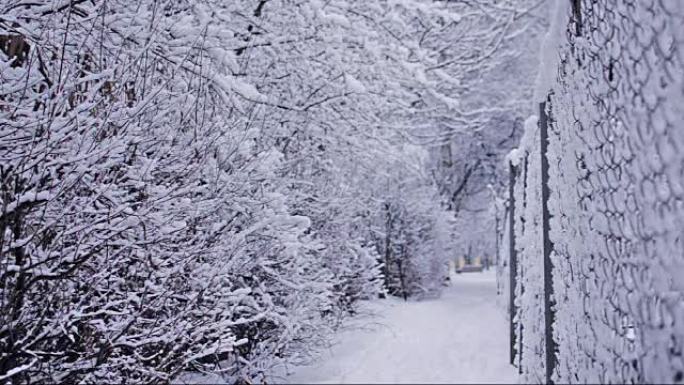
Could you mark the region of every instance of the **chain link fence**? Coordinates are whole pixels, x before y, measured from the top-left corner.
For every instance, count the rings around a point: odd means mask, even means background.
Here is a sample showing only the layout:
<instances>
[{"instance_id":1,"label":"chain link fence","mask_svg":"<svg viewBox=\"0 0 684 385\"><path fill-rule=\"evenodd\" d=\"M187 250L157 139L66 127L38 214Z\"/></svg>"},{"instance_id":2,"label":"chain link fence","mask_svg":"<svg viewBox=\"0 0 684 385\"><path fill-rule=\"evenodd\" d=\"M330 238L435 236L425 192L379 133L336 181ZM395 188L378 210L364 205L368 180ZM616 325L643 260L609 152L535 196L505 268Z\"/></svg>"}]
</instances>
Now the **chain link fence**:
<instances>
[{"instance_id":1,"label":"chain link fence","mask_svg":"<svg viewBox=\"0 0 684 385\"><path fill-rule=\"evenodd\" d=\"M684 2L677 0L573 0L568 10L564 39L560 44L558 73L537 119L528 119L526 133L517 154L511 157L514 181L508 214L513 206L513 226L501 226L504 268L514 266L508 286L516 289L510 293L512 359L528 382L585 383L684 383L684 160Z\"/></svg>"}]
</instances>

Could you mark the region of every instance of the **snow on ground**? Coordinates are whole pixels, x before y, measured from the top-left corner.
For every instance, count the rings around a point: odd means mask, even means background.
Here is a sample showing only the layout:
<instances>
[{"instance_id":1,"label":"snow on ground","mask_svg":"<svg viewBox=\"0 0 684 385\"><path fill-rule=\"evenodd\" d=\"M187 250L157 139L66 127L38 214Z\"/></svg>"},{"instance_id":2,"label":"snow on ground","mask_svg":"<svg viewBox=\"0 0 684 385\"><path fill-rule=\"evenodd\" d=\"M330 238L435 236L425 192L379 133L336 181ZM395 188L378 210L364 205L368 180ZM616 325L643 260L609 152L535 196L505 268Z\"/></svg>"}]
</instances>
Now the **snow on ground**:
<instances>
[{"instance_id":1,"label":"snow on ground","mask_svg":"<svg viewBox=\"0 0 684 385\"><path fill-rule=\"evenodd\" d=\"M469 273L453 276L452 283L438 299L406 302L396 299L382 300L366 304L365 310L376 314L371 317L357 317L342 331L336 336L336 344L324 353L319 361L309 366L291 368L292 374L284 380L294 383L517 383L517 372L509 363L507 324L505 313L496 305L496 287L494 270L483 273Z\"/></svg>"}]
</instances>

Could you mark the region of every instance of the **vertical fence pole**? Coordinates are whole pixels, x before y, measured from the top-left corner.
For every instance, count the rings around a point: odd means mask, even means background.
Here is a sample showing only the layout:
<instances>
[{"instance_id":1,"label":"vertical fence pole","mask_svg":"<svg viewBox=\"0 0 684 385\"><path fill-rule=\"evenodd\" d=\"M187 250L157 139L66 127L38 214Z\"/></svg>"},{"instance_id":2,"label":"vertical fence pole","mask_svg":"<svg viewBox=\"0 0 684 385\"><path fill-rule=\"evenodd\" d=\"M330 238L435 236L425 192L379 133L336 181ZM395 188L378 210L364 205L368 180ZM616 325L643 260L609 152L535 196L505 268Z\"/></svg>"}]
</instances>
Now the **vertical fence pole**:
<instances>
[{"instance_id":1,"label":"vertical fence pole","mask_svg":"<svg viewBox=\"0 0 684 385\"><path fill-rule=\"evenodd\" d=\"M518 176L521 181L521 189L522 201L520 205L523 209L527 208L528 202L528 173L530 165L530 154L526 151L522 160L522 162L518 167ZM523 355L524 333L525 327L523 322L521 319L517 324L517 349L518 373L523 374ZM522 298L525 292L524 278L525 272L523 265L517 264L516 276L519 281L519 293ZM527 223L524 212L519 216L520 226L523 234L524 232L525 234ZM524 249L524 245L522 245L518 248Z\"/></svg>"},{"instance_id":2,"label":"vertical fence pole","mask_svg":"<svg viewBox=\"0 0 684 385\"><path fill-rule=\"evenodd\" d=\"M515 292L516 284L517 262L517 257L515 247L515 193L516 167L510 162L509 167L509 236L509 312L510 328L509 332L510 342L510 362L513 366L515 362L515 355L516 325L514 320L517 312L515 305Z\"/></svg>"},{"instance_id":3,"label":"vertical fence pole","mask_svg":"<svg viewBox=\"0 0 684 385\"><path fill-rule=\"evenodd\" d=\"M548 118L546 112L546 102L541 102L540 106L539 123L541 143L542 198L542 221L544 285L545 349L545 354L546 384L552 384L552 375L556 366L556 354L557 347L553 337L553 324L555 320L555 315L553 298L552 263L550 258L553 245L549 237L550 227L550 215L548 204L550 195L549 182L549 166L547 154L548 146Z\"/></svg>"},{"instance_id":4,"label":"vertical fence pole","mask_svg":"<svg viewBox=\"0 0 684 385\"><path fill-rule=\"evenodd\" d=\"M500 225L500 220L498 210L495 213L495 265L498 266L499 262L500 254L500 250L499 237L500 233L499 229Z\"/></svg>"}]
</instances>

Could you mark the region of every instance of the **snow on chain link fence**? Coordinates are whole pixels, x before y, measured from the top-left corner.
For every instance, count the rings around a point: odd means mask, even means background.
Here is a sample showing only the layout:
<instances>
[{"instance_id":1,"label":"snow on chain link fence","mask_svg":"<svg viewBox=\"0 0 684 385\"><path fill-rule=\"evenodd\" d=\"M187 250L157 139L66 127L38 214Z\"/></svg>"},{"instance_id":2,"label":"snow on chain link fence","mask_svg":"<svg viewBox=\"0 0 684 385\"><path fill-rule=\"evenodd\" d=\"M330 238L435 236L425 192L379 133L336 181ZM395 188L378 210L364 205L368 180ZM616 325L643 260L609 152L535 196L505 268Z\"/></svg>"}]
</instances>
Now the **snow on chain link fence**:
<instances>
[{"instance_id":1,"label":"snow on chain link fence","mask_svg":"<svg viewBox=\"0 0 684 385\"><path fill-rule=\"evenodd\" d=\"M513 173L514 233L510 234L510 224L501 230L503 253L504 266L518 266L510 279L514 286L511 329L514 361L527 382L585 383L684 383L684 200L684 7L682 0L560 1L569 5L560 13L560 38L550 43L557 47L554 80L545 85L539 119L529 118L520 147L509 156ZM542 157L543 134L547 135L546 159Z\"/></svg>"}]
</instances>

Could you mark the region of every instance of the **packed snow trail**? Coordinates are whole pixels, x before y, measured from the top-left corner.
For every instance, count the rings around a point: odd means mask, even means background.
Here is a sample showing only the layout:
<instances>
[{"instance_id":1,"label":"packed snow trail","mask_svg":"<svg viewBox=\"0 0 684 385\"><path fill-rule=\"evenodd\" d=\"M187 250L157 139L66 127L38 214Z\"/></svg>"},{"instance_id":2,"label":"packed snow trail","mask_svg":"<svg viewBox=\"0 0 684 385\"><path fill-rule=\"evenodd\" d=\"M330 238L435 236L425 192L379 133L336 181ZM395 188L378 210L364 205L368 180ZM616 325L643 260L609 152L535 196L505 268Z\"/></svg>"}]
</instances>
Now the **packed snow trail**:
<instances>
[{"instance_id":1,"label":"packed snow trail","mask_svg":"<svg viewBox=\"0 0 684 385\"><path fill-rule=\"evenodd\" d=\"M294 383L517 383L516 370L507 363L509 357L506 315L496 304L496 287L494 271L482 273L466 273L452 277L452 282L439 299L407 302L397 299L382 300L368 304L366 309L376 313L376 317L356 319L354 325L336 336L337 344L323 354L319 361L309 366L296 368L285 380ZM368 326L361 329L355 326L364 325Z\"/></svg>"}]
</instances>

